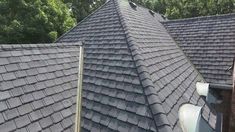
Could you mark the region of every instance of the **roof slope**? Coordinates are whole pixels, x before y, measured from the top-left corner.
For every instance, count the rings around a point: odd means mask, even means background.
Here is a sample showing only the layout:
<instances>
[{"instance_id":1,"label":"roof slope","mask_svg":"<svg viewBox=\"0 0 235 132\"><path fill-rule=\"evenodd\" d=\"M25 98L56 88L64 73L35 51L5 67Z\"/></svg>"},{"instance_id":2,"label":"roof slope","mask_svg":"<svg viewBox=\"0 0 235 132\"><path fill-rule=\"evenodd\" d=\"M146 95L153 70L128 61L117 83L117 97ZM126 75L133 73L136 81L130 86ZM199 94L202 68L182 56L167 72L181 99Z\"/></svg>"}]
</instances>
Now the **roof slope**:
<instances>
[{"instance_id":1,"label":"roof slope","mask_svg":"<svg viewBox=\"0 0 235 132\"><path fill-rule=\"evenodd\" d=\"M235 57L235 14L227 14L229 15L214 16L193 18L187 19L168 21L162 22L169 32L193 63L203 76L207 82L218 84L217 83L225 85L232 85L232 76L231 71L226 70L232 66L234 55Z\"/></svg>"},{"instance_id":2,"label":"roof slope","mask_svg":"<svg viewBox=\"0 0 235 132\"><path fill-rule=\"evenodd\" d=\"M59 42L68 42L85 41L85 48L83 92L82 125L83 131L92 131L96 132L101 131L131 131L136 132L141 131L156 131L156 127L154 122L144 94L132 56L127 44L125 33L120 22L118 14L113 0L111 0L96 12L85 20L59 40Z\"/></svg>"},{"instance_id":3,"label":"roof slope","mask_svg":"<svg viewBox=\"0 0 235 132\"><path fill-rule=\"evenodd\" d=\"M58 42L68 42L85 41L85 61L83 101L83 130L93 131L117 131L181 131L178 120L178 109L181 104L188 102L203 106L203 116L214 129L216 117L195 91L195 82L204 80L188 60L181 50L166 31L162 24L158 22L161 18L159 14L150 15L149 10L138 6L136 9L131 8L127 1L115 0L110 0L102 7L83 21L77 26L59 39Z\"/></svg>"},{"instance_id":4,"label":"roof slope","mask_svg":"<svg viewBox=\"0 0 235 132\"><path fill-rule=\"evenodd\" d=\"M32 44L34 45L26 44L14 44L10 45L0 45L0 132L18 131L22 132L49 131L53 131L57 132L62 131L69 131L73 132L73 126L75 110L77 76L77 72L79 49L79 44Z\"/></svg>"},{"instance_id":5,"label":"roof slope","mask_svg":"<svg viewBox=\"0 0 235 132\"><path fill-rule=\"evenodd\" d=\"M178 110L180 106L184 103L188 102L195 105L204 106L203 112L203 117L213 126L215 122L214 115L210 111L203 100L199 98L195 88L196 81L203 81L203 79L184 54L168 33L164 27L159 21L159 15L157 14L151 15L146 9L139 7L134 11L129 5L124 5L124 1L120 2L120 13L122 16L122 21L125 26L125 29L128 35L128 42L132 51L137 68L140 75L144 73L145 77L140 79L143 83L143 87L146 91L145 93L149 100L150 107L156 105L161 105L164 111L159 111L154 114L155 121L157 122L157 126L159 130L166 131L170 130L165 126L169 126L174 131L181 131L181 129L178 120ZM164 122L157 121L161 119L164 119ZM208 112L211 114L209 118ZM155 95L157 97L152 97Z\"/></svg>"}]
</instances>

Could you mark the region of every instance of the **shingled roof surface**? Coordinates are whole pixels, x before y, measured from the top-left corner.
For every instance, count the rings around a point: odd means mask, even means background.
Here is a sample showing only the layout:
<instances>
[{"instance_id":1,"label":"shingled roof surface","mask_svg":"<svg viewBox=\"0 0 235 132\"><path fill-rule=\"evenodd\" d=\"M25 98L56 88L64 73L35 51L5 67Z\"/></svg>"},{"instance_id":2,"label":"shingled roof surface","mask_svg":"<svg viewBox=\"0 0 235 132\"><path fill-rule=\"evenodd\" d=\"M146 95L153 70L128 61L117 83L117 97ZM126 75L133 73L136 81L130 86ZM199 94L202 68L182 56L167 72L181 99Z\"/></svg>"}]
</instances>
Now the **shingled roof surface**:
<instances>
[{"instance_id":1,"label":"shingled roof surface","mask_svg":"<svg viewBox=\"0 0 235 132\"><path fill-rule=\"evenodd\" d=\"M193 18L179 20L167 21L162 22L172 36L179 45L190 59L192 62L203 76L207 82L218 84L228 85L232 85L232 72L226 69L232 66L233 60L235 56L235 14L226 14L228 15L213 16Z\"/></svg>"},{"instance_id":2,"label":"shingled roof surface","mask_svg":"<svg viewBox=\"0 0 235 132\"><path fill-rule=\"evenodd\" d=\"M78 66L79 44L64 44L60 43L59 45L55 44L22 44L0 45L0 132L7 132L14 131L21 132L52 131L56 132L63 131L63 132L68 131L74 132L73 127L75 116L76 90Z\"/></svg>"},{"instance_id":3,"label":"shingled roof surface","mask_svg":"<svg viewBox=\"0 0 235 132\"><path fill-rule=\"evenodd\" d=\"M161 132L182 131L179 124L178 117L178 109L184 103L189 103L201 106L203 107L202 113L203 117L214 130L216 122L216 116L206 104L204 100L200 98L195 89L197 81L204 81L203 79L165 29L163 25L159 22L163 20L159 14L152 15L149 10L139 6L132 8L127 1L121 0L110 0L94 13L88 17L67 33L58 39L58 43L84 41L85 51L84 77L82 119L82 131L131 131L135 132L140 131L157 131Z\"/></svg>"}]
</instances>

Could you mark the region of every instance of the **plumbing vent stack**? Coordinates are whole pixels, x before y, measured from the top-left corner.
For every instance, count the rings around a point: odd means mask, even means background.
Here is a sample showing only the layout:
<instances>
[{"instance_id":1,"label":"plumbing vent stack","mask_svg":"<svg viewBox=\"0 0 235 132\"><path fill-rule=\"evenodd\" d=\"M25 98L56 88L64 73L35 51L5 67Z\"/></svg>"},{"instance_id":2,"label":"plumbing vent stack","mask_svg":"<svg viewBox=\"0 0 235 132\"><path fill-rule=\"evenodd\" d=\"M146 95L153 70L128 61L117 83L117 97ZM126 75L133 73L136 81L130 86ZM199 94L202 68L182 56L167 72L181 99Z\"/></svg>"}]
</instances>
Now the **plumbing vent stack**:
<instances>
[{"instance_id":1,"label":"plumbing vent stack","mask_svg":"<svg viewBox=\"0 0 235 132\"><path fill-rule=\"evenodd\" d=\"M196 89L198 93L200 96L205 96L206 98L209 92L209 83L197 82L196 85Z\"/></svg>"}]
</instances>

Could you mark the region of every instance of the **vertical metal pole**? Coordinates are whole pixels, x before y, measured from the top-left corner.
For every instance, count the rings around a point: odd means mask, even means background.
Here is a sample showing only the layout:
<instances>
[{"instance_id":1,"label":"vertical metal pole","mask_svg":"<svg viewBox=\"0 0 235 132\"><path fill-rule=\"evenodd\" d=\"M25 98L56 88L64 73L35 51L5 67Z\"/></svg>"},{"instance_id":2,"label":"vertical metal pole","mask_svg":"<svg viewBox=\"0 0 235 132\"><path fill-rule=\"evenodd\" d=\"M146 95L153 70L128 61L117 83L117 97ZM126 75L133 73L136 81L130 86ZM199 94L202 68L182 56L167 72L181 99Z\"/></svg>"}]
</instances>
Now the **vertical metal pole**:
<instances>
[{"instance_id":1,"label":"vertical metal pole","mask_svg":"<svg viewBox=\"0 0 235 132\"><path fill-rule=\"evenodd\" d=\"M79 62L78 77L77 92L76 107L75 125L75 132L80 132L81 126L81 118L82 102L82 89L83 73L83 59L84 49L83 45L81 46L80 47Z\"/></svg>"}]
</instances>

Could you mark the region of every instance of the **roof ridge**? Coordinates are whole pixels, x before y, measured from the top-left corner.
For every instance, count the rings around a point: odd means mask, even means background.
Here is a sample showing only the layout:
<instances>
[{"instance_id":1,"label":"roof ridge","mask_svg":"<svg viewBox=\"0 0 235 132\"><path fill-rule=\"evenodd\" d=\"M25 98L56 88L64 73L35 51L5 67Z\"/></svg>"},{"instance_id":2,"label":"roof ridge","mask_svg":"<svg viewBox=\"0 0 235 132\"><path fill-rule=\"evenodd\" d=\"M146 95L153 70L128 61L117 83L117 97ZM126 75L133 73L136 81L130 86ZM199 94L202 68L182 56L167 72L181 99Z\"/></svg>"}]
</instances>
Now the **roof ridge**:
<instances>
[{"instance_id":1,"label":"roof ridge","mask_svg":"<svg viewBox=\"0 0 235 132\"><path fill-rule=\"evenodd\" d=\"M165 21L165 17L164 14L159 13L161 12L157 12L151 9L140 4L136 2L134 2L139 8L142 8L149 11L153 12L154 15L157 15L161 17L163 19L158 21ZM133 2L132 0L128 0L129 2Z\"/></svg>"},{"instance_id":2,"label":"roof ridge","mask_svg":"<svg viewBox=\"0 0 235 132\"><path fill-rule=\"evenodd\" d=\"M56 43L46 43L30 44L1 44L0 47L1 50L10 50L23 49L21 48L26 49L37 48L41 48L56 47L67 47L76 46L80 46L83 44L80 42L76 42L74 43L58 43L60 44Z\"/></svg>"},{"instance_id":3,"label":"roof ridge","mask_svg":"<svg viewBox=\"0 0 235 132\"><path fill-rule=\"evenodd\" d=\"M117 5L121 3L118 3L117 0L113 0L116 6L118 15L120 19L120 22L125 33L126 40L128 45L128 47L130 50L131 55L136 67L139 79L140 82L143 88L143 91L145 95L147 103L153 117L154 122L157 129L157 123L164 122L164 124L167 122L169 129L166 130L172 131L172 129L169 124L166 114L163 108L160 100L158 96L152 80L149 73L147 72L149 71L147 67L143 61L143 59L141 55L138 51L140 49L136 44L135 45L133 40L132 40L126 25L124 17L122 15L120 7ZM155 115L159 115L158 114L162 114L165 116L161 118L154 118ZM159 109L159 104L162 107L160 108ZM152 107L149 106L153 105L152 106ZM156 113L158 113L157 114L153 114ZM161 119L164 118L163 120ZM154 103L153 101L154 99Z\"/></svg>"},{"instance_id":4,"label":"roof ridge","mask_svg":"<svg viewBox=\"0 0 235 132\"><path fill-rule=\"evenodd\" d=\"M218 18L230 16L235 16L235 13L229 13L227 14L222 14L216 15L202 16L187 18L185 18L172 20L160 21L163 23L168 23L172 22L185 21L198 20L203 19L214 18Z\"/></svg>"}]
</instances>

